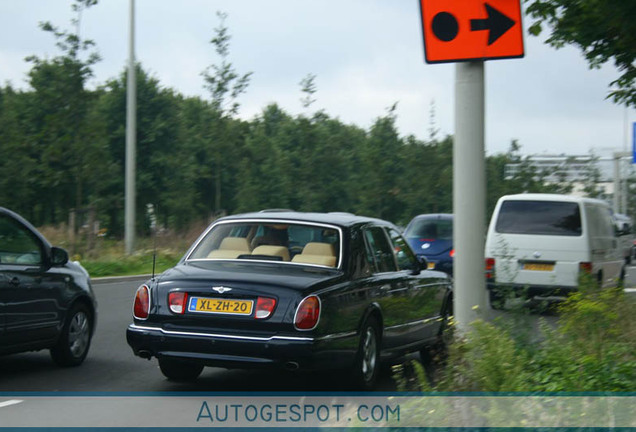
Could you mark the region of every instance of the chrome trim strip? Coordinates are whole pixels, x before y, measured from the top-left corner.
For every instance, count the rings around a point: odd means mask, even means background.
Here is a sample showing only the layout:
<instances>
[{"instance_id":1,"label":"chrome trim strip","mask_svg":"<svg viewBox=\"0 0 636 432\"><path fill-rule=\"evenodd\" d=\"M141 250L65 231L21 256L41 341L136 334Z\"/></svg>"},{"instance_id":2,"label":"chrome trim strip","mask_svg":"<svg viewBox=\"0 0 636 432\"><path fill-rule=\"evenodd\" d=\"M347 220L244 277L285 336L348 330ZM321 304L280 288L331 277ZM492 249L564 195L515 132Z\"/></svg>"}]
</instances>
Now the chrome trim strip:
<instances>
[{"instance_id":1,"label":"chrome trim strip","mask_svg":"<svg viewBox=\"0 0 636 432\"><path fill-rule=\"evenodd\" d=\"M411 326L420 324L424 324L428 323L432 321L438 321L442 319L441 315L431 318L415 321L404 324L397 325L385 328L385 330L394 329ZM314 339L317 341L324 341L329 340L340 339L350 337L357 335L357 332L353 331L351 332L339 333L322 336Z\"/></svg>"},{"instance_id":2,"label":"chrome trim strip","mask_svg":"<svg viewBox=\"0 0 636 432\"><path fill-rule=\"evenodd\" d=\"M341 333L327 335L314 339L317 341L321 341L339 339L355 336L357 333L354 331L351 332Z\"/></svg>"},{"instance_id":3,"label":"chrome trim strip","mask_svg":"<svg viewBox=\"0 0 636 432\"><path fill-rule=\"evenodd\" d=\"M134 324L132 324L127 328L134 331L157 331L169 335L191 336L202 337L219 338L243 340L262 341L280 340L295 341L314 341L314 338L308 337L277 336L265 337L244 336L221 334L190 332L166 330L162 328L149 326L141 326Z\"/></svg>"},{"instance_id":4,"label":"chrome trim strip","mask_svg":"<svg viewBox=\"0 0 636 432\"><path fill-rule=\"evenodd\" d=\"M438 321L442 319L441 315L425 319L402 324L396 325L390 327L386 327L385 330L390 329L395 329L412 326L422 324L426 324L432 321Z\"/></svg>"}]
</instances>

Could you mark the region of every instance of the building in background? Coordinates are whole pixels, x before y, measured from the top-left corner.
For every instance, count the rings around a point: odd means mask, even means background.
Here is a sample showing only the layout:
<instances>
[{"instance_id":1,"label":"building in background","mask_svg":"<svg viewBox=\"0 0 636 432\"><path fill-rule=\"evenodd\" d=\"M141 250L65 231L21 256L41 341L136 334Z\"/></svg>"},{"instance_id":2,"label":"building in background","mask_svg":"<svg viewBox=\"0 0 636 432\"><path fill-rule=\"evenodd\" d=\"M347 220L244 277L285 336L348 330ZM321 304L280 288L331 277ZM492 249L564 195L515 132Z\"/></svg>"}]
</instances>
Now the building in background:
<instances>
[{"instance_id":1,"label":"building in background","mask_svg":"<svg viewBox=\"0 0 636 432\"><path fill-rule=\"evenodd\" d=\"M616 213L628 213L628 200L629 196L627 192L630 181L636 180L636 170L631 163L631 158L621 157L617 165L614 156L576 155L531 155L523 158L522 162L505 165L505 179L511 179L517 176L524 170L530 169L535 174L537 179L541 179L547 183L569 184L573 185L572 194L578 196L592 196L609 201ZM620 184L619 196L623 198L614 201L616 184ZM620 182L616 183L616 165L618 169Z\"/></svg>"}]
</instances>

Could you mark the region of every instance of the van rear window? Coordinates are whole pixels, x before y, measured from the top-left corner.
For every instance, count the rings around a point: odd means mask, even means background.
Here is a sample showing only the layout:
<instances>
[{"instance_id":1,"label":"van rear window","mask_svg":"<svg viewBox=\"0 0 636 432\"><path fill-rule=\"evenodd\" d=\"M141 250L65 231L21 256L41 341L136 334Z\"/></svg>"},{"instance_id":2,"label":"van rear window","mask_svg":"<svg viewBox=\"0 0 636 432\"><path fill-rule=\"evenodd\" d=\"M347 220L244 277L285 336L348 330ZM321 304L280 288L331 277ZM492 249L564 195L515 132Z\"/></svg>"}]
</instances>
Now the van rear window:
<instances>
[{"instance_id":1,"label":"van rear window","mask_svg":"<svg viewBox=\"0 0 636 432\"><path fill-rule=\"evenodd\" d=\"M502 203L495 229L498 233L567 236L578 236L582 234L580 210L578 203L549 201L517 201L511 200Z\"/></svg>"}]
</instances>

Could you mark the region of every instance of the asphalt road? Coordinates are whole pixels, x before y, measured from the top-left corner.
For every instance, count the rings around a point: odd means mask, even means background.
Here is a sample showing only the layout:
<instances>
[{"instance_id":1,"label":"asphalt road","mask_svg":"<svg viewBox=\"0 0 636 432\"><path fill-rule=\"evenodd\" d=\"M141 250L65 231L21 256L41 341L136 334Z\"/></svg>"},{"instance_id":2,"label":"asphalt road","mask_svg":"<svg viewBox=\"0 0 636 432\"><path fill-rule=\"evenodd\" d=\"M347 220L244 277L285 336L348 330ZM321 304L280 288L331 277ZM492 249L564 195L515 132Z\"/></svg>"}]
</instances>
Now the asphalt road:
<instances>
[{"instance_id":1,"label":"asphalt road","mask_svg":"<svg viewBox=\"0 0 636 432\"><path fill-rule=\"evenodd\" d=\"M200 391L204 392L247 391L260 391L264 392L281 391L343 391L350 390L345 376L340 374L303 374L287 372L229 370L217 368L205 368L199 379L191 383L178 383L167 380L160 372L156 359L150 361L135 357L126 342L125 332L132 319L131 314L132 301L135 291L143 279L131 280L127 278L121 280L95 281L93 285L98 301L99 314L97 329L87 358L81 366L74 368L61 368L52 363L48 351L32 352L0 357L0 392L13 391L36 391L40 392L59 391L122 392L147 392ZM383 371L379 385L379 390L387 391L396 390L388 369Z\"/></svg>"},{"instance_id":2,"label":"asphalt road","mask_svg":"<svg viewBox=\"0 0 636 432\"><path fill-rule=\"evenodd\" d=\"M350 390L346 375L329 373L319 374L303 374L287 372L229 370L217 368L205 368L199 379L191 383L178 383L167 380L161 373L155 360L147 361L134 356L125 339L125 331L131 320L132 299L137 286L146 278L125 278L94 281L94 287L99 305L99 314L97 330L87 359L79 368L60 368L51 361L48 351L33 352L0 357L0 392L14 391L65 392L85 391L94 392L147 392L198 391L202 392L251 391L271 392L276 391L343 391ZM513 316L505 312L487 311L487 318L497 317L512 320L517 328L529 329L534 337L539 337L539 316L556 326L556 316L550 313L517 315ZM378 391L395 391L396 387L389 368L384 368L380 378ZM628 286L636 287L636 266L627 272ZM636 295L635 288L629 291Z\"/></svg>"}]
</instances>

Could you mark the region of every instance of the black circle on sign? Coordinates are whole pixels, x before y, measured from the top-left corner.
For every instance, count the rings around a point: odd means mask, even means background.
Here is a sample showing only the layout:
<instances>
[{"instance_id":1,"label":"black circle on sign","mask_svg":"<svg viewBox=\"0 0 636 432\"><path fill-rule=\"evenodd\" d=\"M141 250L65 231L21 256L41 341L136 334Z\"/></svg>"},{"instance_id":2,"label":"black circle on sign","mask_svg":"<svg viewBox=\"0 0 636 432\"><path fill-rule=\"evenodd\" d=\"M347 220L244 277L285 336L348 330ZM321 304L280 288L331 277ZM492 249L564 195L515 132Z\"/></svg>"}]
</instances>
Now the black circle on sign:
<instances>
[{"instance_id":1,"label":"black circle on sign","mask_svg":"<svg viewBox=\"0 0 636 432\"><path fill-rule=\"evenodd\" d=\"M459 29L458 23L456 18L451 14L447 12L440 12L433 17L432 24L432 30L435 36L442 41L447 42L452 41L457 36Z\"/></svg>"}]
</instances>

